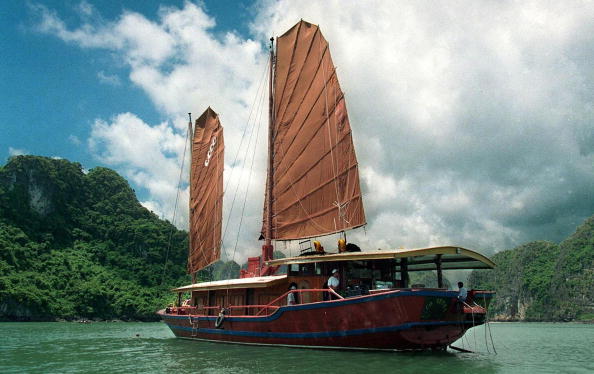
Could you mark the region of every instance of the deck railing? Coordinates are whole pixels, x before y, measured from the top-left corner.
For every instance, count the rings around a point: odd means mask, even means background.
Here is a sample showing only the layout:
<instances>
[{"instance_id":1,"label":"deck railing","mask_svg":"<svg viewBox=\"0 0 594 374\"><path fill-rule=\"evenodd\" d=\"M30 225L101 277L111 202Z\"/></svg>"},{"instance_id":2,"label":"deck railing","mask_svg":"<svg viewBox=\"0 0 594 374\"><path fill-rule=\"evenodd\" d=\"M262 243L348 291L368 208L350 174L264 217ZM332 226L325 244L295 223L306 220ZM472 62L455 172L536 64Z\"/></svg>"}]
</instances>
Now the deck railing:
<instances>
[{"instance_id":1,"label":"deck railing","mask_svg":"<svg viewBox=\"0 0 594 374\"><path fill-rule=\"evenodd\" d=\"M318 292L326 292L330 293L334 295L339 299L343 299L343 297L334 290L330 288L326 289L299 289L289 290L266 305L265 309L260 310L256 315L260 315L263 312L269 308L277 307L277 309L281 306L275 306L274 304L278 303L283 300L287 298L289 294L313 293Z\"/></svg>"},{"instance_id":2,"label":"deck railing","mask_svg":"<svg viewBox=\"0 0 594 374\"><path fill-rule=\"evenodd\" d=\"M232 312L244 309L243 310L249 311L254 310L254 313L247 313L247 315L260 316L268 315L273 313L284 305L283 301L286 300L289 294L320 293L329 293L336 297L336 299L343 299L343 297L334 290L329 288L330 289L299 289L289 290L265 305L229 305L225 307L228 315L239 315ZM169 307L168 312L179 315L208 315L215 316L224 308L220 305L214 306L191 306Z\"/></svg>"}]
</instances>

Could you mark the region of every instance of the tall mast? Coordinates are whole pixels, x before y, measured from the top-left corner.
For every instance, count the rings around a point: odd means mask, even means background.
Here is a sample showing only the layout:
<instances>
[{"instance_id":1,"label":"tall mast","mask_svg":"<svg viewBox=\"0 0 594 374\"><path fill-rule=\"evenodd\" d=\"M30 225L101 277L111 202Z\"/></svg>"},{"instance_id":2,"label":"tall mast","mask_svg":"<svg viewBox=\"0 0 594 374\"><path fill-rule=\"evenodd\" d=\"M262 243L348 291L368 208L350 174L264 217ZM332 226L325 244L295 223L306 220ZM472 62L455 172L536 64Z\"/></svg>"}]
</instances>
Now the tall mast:
<instances>
[{"instance_id":1,"label":"tall mast","mask_svg":"<svg viewBox=\"0 0 594 374\"><path fill-rule=\"evenodd\" d=\"M270 51L269 74L269 120L268 143L268 173L267 177L268 181L267 186L267 222L265 236L265 245L262 252L262 260L265 261L272 259L272 241L271 243L272 234L273 198L272 194L273 186L273 157L274 151L273 147L274 115L273 106L274 102L273 95L273 77L274 52L273 48L274 42L274 38L270 37Z\"/></svg>"},{"instance_id":2,"label":"tall mast","mask_svg":"<svg viewBox=\"0 0 594 374\"><path fill-rule=\"evenodd\" d=\"M190 144L190 160L192 160L193 142L193 129L192 124L191 113L188 113L189 117L188 130L188 136ZM191 275L192 280L192 284L196 283L196 272L192 272ZM190 255L192 249L191 245L191 241L189 237L188 240L188 250ZM190 218L192 213L191 210L191 199L189 199L189 207L188 205L189 212L189 216ZM192 180L191 176L192 172L192 168L191 166L189 171L190 175L189 178L190 184ZM188 230L188 234L190 237L191 233L190 235L191 230ZM191 256L188 256L188 262L190 257Z\"/></svg>"}]
</instances>

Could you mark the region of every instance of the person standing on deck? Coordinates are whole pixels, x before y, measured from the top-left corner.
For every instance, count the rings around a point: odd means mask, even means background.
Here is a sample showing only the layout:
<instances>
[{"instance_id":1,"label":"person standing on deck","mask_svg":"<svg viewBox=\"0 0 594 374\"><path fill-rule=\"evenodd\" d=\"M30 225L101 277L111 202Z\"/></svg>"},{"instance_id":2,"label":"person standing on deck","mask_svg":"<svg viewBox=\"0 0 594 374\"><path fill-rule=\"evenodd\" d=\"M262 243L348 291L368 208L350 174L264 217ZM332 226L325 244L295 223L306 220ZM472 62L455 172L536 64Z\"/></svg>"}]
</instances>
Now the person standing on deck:
<instances>
[{"instance_id":1,"label":"person standing on deck","mask_svg":"<svg viewBox=\"0 0 594 374\"><path fill-rule=\"evenodd\" d=\"M288 306L295 305L299 303L298 299L298 295L295 293L289 293L287 296L287 304ZM297 284L293 282L292 282L289 287L289 291L291 291L297 289Z\"/></svg>"},{"instance_id":2,"label":"person standing on deck","mask_svg":"<svg viewBox=\"0 0 594 374\"><path fill-rule=\"evenodd\" d=\"M328 287L337 292L340 283L339 278L339 274L338 269L333 269L332 272L332 276L327 280ZM333 293L330 293L330 300L332 300L339 299Z\"/></svg>"},{"instance_id":3,"label":"person standing on deck","mask_svg":"<svg viewBox=\"0 0 594 374\"><path fill-rule=\"evenodd\" d=\"M463 282L458 282L459 293L458 294L457 298L459 302L465 302L467 298L467 290L464 286Z\"/></svg>"}]
</instances>

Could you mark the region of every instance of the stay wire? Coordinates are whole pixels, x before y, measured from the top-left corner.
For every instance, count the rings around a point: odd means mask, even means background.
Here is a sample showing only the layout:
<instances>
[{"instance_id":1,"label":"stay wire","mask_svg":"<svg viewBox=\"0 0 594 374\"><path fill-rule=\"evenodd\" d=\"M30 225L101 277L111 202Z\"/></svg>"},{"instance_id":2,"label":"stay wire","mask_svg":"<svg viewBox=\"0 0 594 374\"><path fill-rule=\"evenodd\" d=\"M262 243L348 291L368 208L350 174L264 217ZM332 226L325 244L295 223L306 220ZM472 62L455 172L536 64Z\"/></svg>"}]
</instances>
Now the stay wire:
<instances>
[{"instance_id":1,"label":"stay wire","mask_svg":"<svg viewBox=\"0 0 594 374\"><path fill-rule=\"evenodd\" d=\"M262 110L260 110L260 115L258 120L258 124L256 132L255 142L252 154L252 158L250 167L250 171L246 187L246 191L244 196L244 200L238 229L233 253L232 260L234 261L240 234L243 220L244 216L245 208L251 180L253 172L254 161L257 148L258 141L258 137L262 121L261 122ZM262 98L261 102L265 101ZM263 105L259 106L262 107Z\"/></svg>"},{"instance_id":2,"label":"stay wire","mask_svg":"<svg viewBox=\"0 0 594 374\"><path fill-rule=\"evenodd\" d=\"M173 234L176 229L175 224L177 210L182 180L185 161L190 129L188 128L186 131L186 136L184 144L184 149L181 164L179 177L177 187L175 203L172 221L172 227L169 234L168 243L166 251L165 261L162 275L160 285L162 285L165 277L168 259L169 251L170 253L171 242Z\"/></svg>"},{"instance_id":3,"label":"stay wire","mask_svg":"<svg viewBox=\"0 0 594 374\"><path fill-rule=\"evenodd\" d=\"M240 175L237 182L231 203L231 207L228 212L222 237L222 243L225 240L228 228L229 228L230 218L232 214L240 185L244 175ZM241 170L246 164L247 160L247 156L249 153L250 147L254 133L254 130L256 119L251 127L251 131L248 138L248 142L245 151L245 156L241 166ZM260 113L259 115L261 118L261 108L263 104L264 98L264 90L258 90L259 97L254 98L259 100L257 101L257 105L253 105L256 109L256 113ZM222 246L227 258L229 254L223 245ZM245 131L242 139L242 143L246 133ZM248 122L246 129L250 127ZM239 153L239 148L236 157L236 160ZM256 104L256 100L255 99L253 104ZM250 121L251 119L251 112L250 114ZM230 177L228 183L230 182ZM226 186L225 190L228 188ZM253 107L252 112L253 114Z\"/></svg>"},{"instance_id":4,"label":"stay wire","mask_svg":"<svg viewBox=\"0 0 594 374\"><path fill-rule=\"evenodd\" d=\"M247 122L242 135L240 143L235 155L233 163L230 165L234 165L237 161L238 157L240 151L247 132L252 115L253 114L256 101L260 96L260 91L263 86L263 83L265 80L266 73L269 65L268 59L260 79L259 85L255 96L253 101L251 107ZM232 168L231 173L224 188L224 192L226 192L232 176L234 170Z\"/></svg>"}]
</instances>

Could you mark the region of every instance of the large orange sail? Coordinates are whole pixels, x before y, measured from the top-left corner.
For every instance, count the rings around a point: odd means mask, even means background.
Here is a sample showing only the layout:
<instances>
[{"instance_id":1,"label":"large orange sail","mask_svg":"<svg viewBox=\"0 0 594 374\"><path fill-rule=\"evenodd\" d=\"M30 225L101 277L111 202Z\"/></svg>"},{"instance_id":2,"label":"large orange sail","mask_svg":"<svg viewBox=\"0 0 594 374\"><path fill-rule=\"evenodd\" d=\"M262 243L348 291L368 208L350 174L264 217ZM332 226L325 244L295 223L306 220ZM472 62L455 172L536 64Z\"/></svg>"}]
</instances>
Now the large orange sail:
<instances>
[{"instance_id":1,"label":"large orange sail","mask_svg":"<svg viewBox=\"0 0 594 374\"><path fill-rule=\"evenodd\" d=\"M196 120L193 138L191 143L192 151L192 158L190 174L190 243L188 263L188 272L193 273L202 269L220 258L222 218L224 151L223 129L219 121L218 115L210 107Z\"/></svg>"},{"instance_id":2,"label":"large orange sail","mask_svg":"<svg viewBox=\"0 0 594 374\"><path fill-rule=\"evenodd\" d=\"M274 99L272 135L273 140L272 217L271 239L288 240L326 235L361 226L366 223L361 194L357 162L343 93L340 87L327 43L318 27L303 20L277 39L275 77L273 86ZM263 233L266 232L267 212L265 208Z\"/></svg>"}]
</instances>

